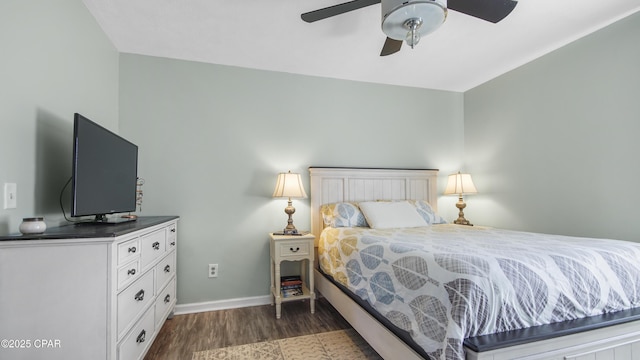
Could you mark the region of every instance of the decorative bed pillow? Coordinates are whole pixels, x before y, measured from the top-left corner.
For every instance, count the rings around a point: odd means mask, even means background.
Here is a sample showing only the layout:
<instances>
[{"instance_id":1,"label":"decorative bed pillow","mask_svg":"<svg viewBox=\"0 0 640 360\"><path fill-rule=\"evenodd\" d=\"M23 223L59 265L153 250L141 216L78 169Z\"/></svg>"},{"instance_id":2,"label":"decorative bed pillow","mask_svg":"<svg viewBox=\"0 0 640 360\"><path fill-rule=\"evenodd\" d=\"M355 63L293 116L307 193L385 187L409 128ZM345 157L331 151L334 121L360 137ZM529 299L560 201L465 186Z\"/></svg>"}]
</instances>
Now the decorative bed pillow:
<instances>
[{"instance_id":1,"label":"decorative bed pillow","mask_svg":"<svg viewBox=\"0 0 640 360\"><path fill-rule=\"evenodd\" d=\"M409 202L413 204L416 208L418 212L422 217L426 221L431 225L436 224L445 224L448 222L435 212L428 202L424 200L409 200Z\"/></svg>"},{"instance_id":2,"label":"decorative bed pillow","mask_svg":"<svg viewBox=\"0 0 640 360\"><path fill-rule=\"evenodd\" d=\"M376 229L399 228L428 226L429 224L419 214L416 207L407 201L398 201L390 202L383 201L379 202L360 202L359 206L363 213L370 227Z\"/></svg>"},{"instance_id":3,"label":"decorative bed pillow","mask_svg":"<svg viewBox=\"0 0 640 360\"><path fill-rule=\"evenodd\" d=\"M367 227L369 226L363 214L355 203L342 202L340 203L326 204L321 206L321 212L325 226L335 227Z\"/></svg>"}]
</instances>

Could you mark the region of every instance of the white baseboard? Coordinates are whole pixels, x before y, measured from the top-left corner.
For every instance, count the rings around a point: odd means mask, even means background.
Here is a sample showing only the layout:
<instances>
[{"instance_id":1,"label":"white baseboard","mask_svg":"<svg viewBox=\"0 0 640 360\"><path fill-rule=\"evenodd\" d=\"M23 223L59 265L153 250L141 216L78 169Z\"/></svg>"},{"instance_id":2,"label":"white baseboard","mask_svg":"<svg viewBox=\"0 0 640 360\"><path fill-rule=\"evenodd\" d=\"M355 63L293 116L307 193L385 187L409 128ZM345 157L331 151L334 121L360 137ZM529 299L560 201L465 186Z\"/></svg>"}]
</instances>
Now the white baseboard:
<instances>
[{"instance_id":1,"label":"white baseboard","mask_svg":"<svg viewBox=\"0 0 640 360\"><path fill-rule=\"evenodd\" d=\"M269 294L264 296L250 297L206 302L185 304L179 304L175 306L174 315L178 315L194 313L229 309L262 305L271 304L272 298Z\"/></svg>"}]
</instances>

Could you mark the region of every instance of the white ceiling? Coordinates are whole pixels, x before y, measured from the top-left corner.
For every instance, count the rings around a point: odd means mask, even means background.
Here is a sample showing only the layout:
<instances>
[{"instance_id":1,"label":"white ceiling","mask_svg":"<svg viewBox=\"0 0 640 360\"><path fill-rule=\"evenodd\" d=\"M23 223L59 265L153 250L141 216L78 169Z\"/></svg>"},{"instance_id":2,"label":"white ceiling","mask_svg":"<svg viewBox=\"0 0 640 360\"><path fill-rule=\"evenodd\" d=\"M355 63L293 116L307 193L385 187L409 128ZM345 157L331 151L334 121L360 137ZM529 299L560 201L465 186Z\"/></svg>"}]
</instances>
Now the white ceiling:
<instances>
[{"instance_id":1,"label":"white ceiling","mask_svg":"<svg viewBox=\"0 0 640 360\"><path fill-rule=\"evenodd\" d=\"M338 0L82 0L120 52L188 60L257 69L378 83L463 92L640 10L640 1L633 0L520 0L513 12L499 24L492 24L451 10L444 25L424 39L412 50L405 43L401 52L385 57L378 56L386 38L380 27L380 5L375 5L313 23L302 22L301 13L345 2Z\"/></svg>"}]
</instances>

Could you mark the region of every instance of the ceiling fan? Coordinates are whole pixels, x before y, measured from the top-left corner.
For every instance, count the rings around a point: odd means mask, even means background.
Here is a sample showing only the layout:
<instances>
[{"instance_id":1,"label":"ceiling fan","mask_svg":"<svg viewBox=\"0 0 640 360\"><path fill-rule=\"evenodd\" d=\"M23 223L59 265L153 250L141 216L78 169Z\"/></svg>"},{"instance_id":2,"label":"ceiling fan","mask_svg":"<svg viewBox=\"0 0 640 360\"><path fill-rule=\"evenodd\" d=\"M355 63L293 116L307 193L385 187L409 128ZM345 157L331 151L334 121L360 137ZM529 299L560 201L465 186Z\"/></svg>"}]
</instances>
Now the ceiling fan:
<instances>
[{"instance_id":1,"label":"ceiling fan","mask_svg":"<svg viewBox=\"0 0 640 360\"><path fill-rule=\"evenodd\" d=\"M301 14L303 20L310 23L376 4L381 3L382 13L382 31L388 35L380 55L385 56L398 52L401 48L403 40L413 48L419 41L421 37L436 30L446 19L448 10L452 10L494 23L501 21L516 7L518 1L510 0L355 0Z\"/></svg>"}]
</instances>

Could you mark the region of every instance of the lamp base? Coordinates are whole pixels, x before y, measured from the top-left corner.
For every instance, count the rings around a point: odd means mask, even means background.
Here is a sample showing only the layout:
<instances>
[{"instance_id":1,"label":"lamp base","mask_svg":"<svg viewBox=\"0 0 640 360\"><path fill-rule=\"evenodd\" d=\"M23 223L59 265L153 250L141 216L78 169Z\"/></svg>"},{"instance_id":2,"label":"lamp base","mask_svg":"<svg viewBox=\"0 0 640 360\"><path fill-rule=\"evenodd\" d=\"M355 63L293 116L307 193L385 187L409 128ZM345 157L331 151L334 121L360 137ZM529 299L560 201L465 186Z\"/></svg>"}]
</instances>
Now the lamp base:
<instances>
[{"instance_id":1,"label":"lamp base","mask_svg":"<svg viewBox=\"0 0 640 360\"><path fill-rule=\"evenodd\" d=\"M463 210L466 206L466 205L463 200L462 196L460 193L458 203L456 203L456 206L459 210L458 218L453 222L454 224L470 226L474 225L468 221L468 220L464 218L464 214Z\"/></svg>"},{"instance_id":2,"label":"lamp base","mask_svg":"<svg viewBox=\"0 0 640 360\"><path fill-rule=\"evenodd\" d=\"M472 226L474 225L467 220L463 218L458 218L452 223L460 225Z\"/></svg>"},{"instance_id":3,"label":"lamp base","mask_svg":"<svg viewBox=\"0 0 640 360\"><path fill-rule=\"evenodd\" d=\"M304 235L298 231L293 224L292 216L295 212L295 208L292 206L292 202L290 197L288 201L288 206L287 206L284 211L288 216L288 220L287 225L282 232L277 232L273 234L277 235Z\"/></svg>"}]
</instances>

